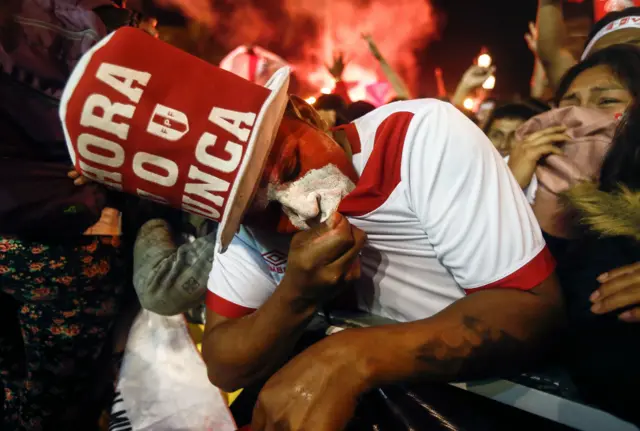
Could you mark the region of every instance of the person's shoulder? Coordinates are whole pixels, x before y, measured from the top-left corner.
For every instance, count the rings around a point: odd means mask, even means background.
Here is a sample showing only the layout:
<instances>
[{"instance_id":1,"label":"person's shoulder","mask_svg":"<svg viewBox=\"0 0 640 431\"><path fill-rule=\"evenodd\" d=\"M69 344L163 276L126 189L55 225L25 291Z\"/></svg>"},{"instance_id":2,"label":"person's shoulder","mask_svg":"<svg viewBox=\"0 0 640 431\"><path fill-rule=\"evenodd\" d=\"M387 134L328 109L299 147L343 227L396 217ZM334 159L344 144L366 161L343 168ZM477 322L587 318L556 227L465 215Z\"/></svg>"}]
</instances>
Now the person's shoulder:
<instances>
[{"instance_id":1,"label":"person's shoulder","mask_svg":"<svg viewBox=\"0 0 640 431\"><path fill-rule=\"evenodd\" d=\"M495 149L484 133L457 108L449 103L435 99L413 100L414 113L410 126L407 130L404 146L405 150L404 161L407 166L413 166L418 169L410 169L413 175L425 176L425 170L441 172L443 168L437 164L451 165L453 170L462 169L462 166L481 165L480 161L487 162L493 162ZM507 167L503 160L499 162ZM453 169L454 165L459 168ZM491 157L486 156L491 153Z\"/></svg>"},{"instance_id":2,"label":"person's shoulder","mask_svg":"<svg viewBox=\"0 0 640 431\"><path fill-rule=\"evenodd\" d=\"M406 112L409 113L417 114L436 111L442 109L455 108L450 104L437 99L426 98L422 99L414 99L410 100L393 102L379 107L354 122L358 123L363 120L388 117L396 113Z\"/></svg>"},{"instance_id":3,"label":"person's shoulder","mask_svg":"<svg viewBox=\"0 0 640 431\"><path fill-rule=\"evenodd\" d=\"M448 126L455 126L459 124L463 124L469 126L478 127L468 117L451 103L437 99L418 99L405 102L398 102L410 104L404 107L405 110L410 110L421 118L436 121L439 126L447 127Z\"/></svg>"},{"instance_id":4,"label":"person's shoulder","mask_svg":"<svg viewBox=\"0 0 640 431\"><path fill-rule=\"evenodd\" d=\"M361 137L376 136L382 126L388 126L392 125L396 128L401 123L407 124L417 118L418 126L425 122L425 118L430 120L434 117L440 117L450 110L457 111L453 106L445 102L435 99L416 99L414 100L394 102L380 107L353 122L357 129Z\"/></svg>"},{"instance_id":5,"label":"person's shoulder","mask_svg":"<svg viewBox=\"0 0 640 431\"><path fill-rule=\"evenodd\" d=\"M425 98L391 103L378 108L355 122L359 128L374 124L383 124L386 120L394 118L410 118L417 128L430 126L432 131L435 125L439 129L451 129L459 127L465 128L470 126L477 130L477 126L470 120L457 108L448 102L443 101L436 99Z\"/></svg>"}]
</instances>

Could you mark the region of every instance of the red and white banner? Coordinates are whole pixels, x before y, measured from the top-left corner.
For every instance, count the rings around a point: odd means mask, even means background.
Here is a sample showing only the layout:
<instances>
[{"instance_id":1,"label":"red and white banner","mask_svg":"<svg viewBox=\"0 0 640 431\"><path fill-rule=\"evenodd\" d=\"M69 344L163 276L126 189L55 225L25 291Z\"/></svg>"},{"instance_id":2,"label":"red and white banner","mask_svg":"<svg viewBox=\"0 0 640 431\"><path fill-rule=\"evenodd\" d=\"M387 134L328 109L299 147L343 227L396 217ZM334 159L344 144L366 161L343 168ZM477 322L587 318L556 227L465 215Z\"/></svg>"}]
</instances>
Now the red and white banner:
<instances>
[{"instance_id":1,"label":"red and white banner","mask_svg":"<svg viewBox=\"0 0 640 431\"><path fill-rule=\"evenodd\" d=\"M203 61L134 29L121 29L104 39L82 58L69 81L63 95L61 113L70 153L77 170L87 177L118 190L155 200L220 222L259 114L271 92Z\"/></svg>"}]
</instances>

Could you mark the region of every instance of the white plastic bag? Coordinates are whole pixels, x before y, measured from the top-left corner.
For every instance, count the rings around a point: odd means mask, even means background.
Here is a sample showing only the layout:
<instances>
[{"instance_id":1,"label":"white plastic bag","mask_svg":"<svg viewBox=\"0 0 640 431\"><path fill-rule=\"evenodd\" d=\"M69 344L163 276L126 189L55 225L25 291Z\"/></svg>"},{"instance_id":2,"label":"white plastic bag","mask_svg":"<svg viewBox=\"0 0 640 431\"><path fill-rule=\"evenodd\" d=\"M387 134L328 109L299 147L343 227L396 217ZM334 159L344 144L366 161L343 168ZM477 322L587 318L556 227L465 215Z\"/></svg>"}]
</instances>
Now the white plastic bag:
<instances>
[{"instance_id":1,"label":"white plastic bag","mask_svg":"<svg viewBox=\"0 0 640 431\"><path fill-rule=\"evenodd\" d=\"M221 392L209 382L204 362L192 341L184 318L180 316L164 317L143 309L137 317L130 331L117 387L118 401L113 407L111 429L129 429L133 431L233 431L237 429Z\"/></svg>"}]
</instances>

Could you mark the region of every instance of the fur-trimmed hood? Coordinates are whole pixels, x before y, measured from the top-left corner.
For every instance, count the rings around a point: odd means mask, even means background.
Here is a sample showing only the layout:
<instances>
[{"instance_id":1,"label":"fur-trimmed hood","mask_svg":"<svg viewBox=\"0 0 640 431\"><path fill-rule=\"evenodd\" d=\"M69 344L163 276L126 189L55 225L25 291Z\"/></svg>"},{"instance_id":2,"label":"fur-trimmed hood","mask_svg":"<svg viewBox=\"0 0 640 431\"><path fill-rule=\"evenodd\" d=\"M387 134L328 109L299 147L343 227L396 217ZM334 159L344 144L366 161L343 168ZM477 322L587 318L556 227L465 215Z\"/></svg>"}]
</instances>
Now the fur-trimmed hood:
<instances>
[{"instance_id":1,"label":"fur-trimmed hood","mask_svg":"<svg viewBox=\"0 0 640 431\"><path fill-rule=\"evenodd\" d=\"M616 192L606 192L599 190L596 183L586 182L573 187L564 193L570 206L577 211L580 222L592 231L606 237L631 237L636 241L640 242L640 192L630 190L623 186Z\"/></svg>"}]
</instances>

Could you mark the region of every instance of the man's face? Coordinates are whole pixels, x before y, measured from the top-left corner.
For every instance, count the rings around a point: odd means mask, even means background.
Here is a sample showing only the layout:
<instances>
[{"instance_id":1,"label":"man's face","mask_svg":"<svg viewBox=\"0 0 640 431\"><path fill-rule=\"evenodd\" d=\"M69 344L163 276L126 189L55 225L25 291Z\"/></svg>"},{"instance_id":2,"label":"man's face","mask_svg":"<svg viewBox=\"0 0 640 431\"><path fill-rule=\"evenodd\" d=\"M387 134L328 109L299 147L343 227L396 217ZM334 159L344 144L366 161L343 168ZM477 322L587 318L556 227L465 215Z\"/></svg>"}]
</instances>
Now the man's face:
<instances>
[{"instance_id":1,"label":"man's face","mask_svg":"<svg viewBox=\"0 0 640 431\"><path fill-rule=\"evenodd\" d=\"M501 155L504 157L508 155L512 149L515 139L515 135L517 128L525 122L525 120L518 118L507 117L505 118L500 118L493 121L488 131L487 135Z\"/></svg>"},{"instance_id":2,"label":"man's face","mask_svg":"<svg viewBox=\"0 0 640 431\"><path fill-rule=\"evenodd\" d=\"M262 180L251 208L244 223L284 233L291 233L306 229L324 221L336 211L340 202L355 186L358 176L344 150L319 127L315 127L303 120L287 114L282 122L265 168Z\"/></svg>"}]
</instances>

